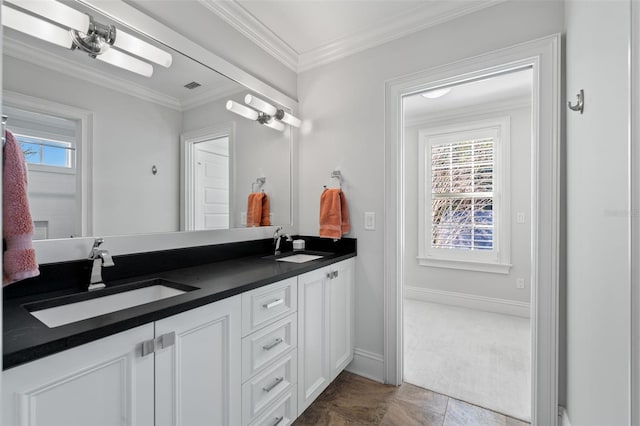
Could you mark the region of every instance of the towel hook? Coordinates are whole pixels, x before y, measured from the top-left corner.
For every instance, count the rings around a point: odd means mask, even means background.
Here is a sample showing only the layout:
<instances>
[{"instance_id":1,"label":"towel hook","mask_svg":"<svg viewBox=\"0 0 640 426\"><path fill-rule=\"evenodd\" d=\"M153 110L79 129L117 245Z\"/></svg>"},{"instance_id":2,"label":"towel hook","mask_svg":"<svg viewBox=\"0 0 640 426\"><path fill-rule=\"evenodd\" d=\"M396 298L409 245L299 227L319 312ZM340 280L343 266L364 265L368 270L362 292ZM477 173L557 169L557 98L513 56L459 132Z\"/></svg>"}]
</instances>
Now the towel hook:
<instances>
[{"instance_id":1,"label":"towel hook","mask_svg":"<svg viewBox=\"0 0 640 426\"><path fill-rule=\"evenodd\" d=\"M264 185L266 181L266 177L258 177L255 182L252 182L251 187L251 192L255 192L254 186L257 185L258 185L259 189L262 185ZM265 191L263 190L262 190L263 192Z\"/></svg>"},{"instance_id":2,"label":"towel hook","mask_svg":"<svg viewBox=\"0 0 640 426\"><path fill-rule=\"evenodd\" d=\"M577 102L574 106L570 101L566 104L568 104L568 108L574 111L579 111L581 115L582 113L583 115L584 107L584 93L583 89L580 89L580 92L576 95L577 99Z\"/></svg>"},{"instance_id":3,"label":"towel hook","mask_svg":"<svg viewBox=\"0 0 640 426\"><path fill-rule=\"evenodd\" d=\"M334 170L333 172L332 170L330 177L338 179L339 183L339 187L341 191L342 189L343 178L341 172L338 170ZM326 189L328 187L325 185L322 186Z\"/></svg>"}]
</instances>

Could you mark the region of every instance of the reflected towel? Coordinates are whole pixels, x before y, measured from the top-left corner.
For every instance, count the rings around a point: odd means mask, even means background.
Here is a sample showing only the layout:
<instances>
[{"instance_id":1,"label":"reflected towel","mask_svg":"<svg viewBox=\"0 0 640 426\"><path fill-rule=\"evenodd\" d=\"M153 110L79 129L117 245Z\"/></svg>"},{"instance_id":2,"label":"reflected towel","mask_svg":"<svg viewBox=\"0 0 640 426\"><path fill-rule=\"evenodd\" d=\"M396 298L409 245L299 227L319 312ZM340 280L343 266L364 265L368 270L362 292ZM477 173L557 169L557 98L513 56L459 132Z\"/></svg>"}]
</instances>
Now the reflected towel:
<instances>
[{"instance_id":1,"label":"reflected towel","mask_svg":"<svg viewBox=\"0 0 640 426\"><path fill-rule=\"evenodd\" d=\"M320 208L320 229L319 233L320 237L328 238L339 239L345 234L349 232L350 228L348 208L344 194L340 189L326 189L321 193Z\"/></svg>"},{"instance_id":2,"label":"reflected towel","mask_svg":"<svg viewBox=\"0 0 640 426\"><path fill-rule=\"evenodd\" d=\"M40 275L32 243L33 225L29 208L27 190L27 168L21 148L10 132L6 130L5 135L6 141L4 146L2 194L3 214L3 237L5 245L3 256L3 286L24 279Z\"/></svg>"},{"instance_id":3,"label":"reflected towel","mask_svg":"<svg viewBox=\"0 0 640 426\"><path fill-rule=\"evenodd\" d=\"M254 192L249 194L248 198L247 215L247 227L268 226L270 225L270 213L269 200L267 196L264 192Z\"/></svg>"}]
</instances>

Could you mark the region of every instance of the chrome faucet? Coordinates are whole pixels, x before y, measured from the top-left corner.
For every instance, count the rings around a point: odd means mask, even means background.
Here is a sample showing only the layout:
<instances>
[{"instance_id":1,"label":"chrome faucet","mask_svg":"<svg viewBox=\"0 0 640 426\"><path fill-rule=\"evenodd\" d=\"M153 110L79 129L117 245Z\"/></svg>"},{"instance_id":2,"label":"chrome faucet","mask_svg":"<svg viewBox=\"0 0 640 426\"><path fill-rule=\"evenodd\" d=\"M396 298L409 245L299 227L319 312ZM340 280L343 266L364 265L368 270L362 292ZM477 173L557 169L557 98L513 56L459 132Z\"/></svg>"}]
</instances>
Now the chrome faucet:
<instances>
[{"instance_id":1,"label":"chrome faucet","mask_svg":"<svg viewBox=\"0 0 640 426\"><path fill-rule=\"evenodd\" d=\"M289 242L293 241L292 237L288 234L282 234L281 231L282 231L282 227L278 226L276 230L273 237L275 246L275 253L273 254L277 255L281 253L279 249L280 247L281 239L284 237Z\"/></svg>"},{"instance_id":2,"label":"chrome faucet","mask_svg":"<svg viewBox=\"0 0 640 426\"><path fill-rule=\"evenodd\" d=\"M106 250L99 249L99 246L105 241L101 238L97 238L94 243L90 253L88 259L93 261L90 282L88 286L89 291L100 289L105 287L102 277L102 267L109 267L114 265L111 254Z\"/></svg>"}]
</instances>

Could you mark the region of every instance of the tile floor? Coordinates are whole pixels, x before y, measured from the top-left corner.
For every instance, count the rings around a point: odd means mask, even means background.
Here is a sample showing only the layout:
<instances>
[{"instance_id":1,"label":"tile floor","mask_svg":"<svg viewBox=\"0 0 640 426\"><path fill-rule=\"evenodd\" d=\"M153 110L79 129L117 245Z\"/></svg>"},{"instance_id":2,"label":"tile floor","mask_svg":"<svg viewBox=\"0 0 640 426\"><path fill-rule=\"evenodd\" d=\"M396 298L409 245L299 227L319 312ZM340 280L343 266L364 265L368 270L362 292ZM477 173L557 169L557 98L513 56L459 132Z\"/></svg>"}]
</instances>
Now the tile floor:
<instances>
[{"instance_id":1,"label":"tile floor","mask_svg":"<svg viewBox=\"0 0 640 426\"><path fill-rule=\"evenodd\" d=\"M338 377L294 423L295 426L312 425L385 425L410 426L414 425L463 426L525 426L527 423L409 384L404 384L399 387L384 385L345 371Z\"/></svg>"}]
</instances>

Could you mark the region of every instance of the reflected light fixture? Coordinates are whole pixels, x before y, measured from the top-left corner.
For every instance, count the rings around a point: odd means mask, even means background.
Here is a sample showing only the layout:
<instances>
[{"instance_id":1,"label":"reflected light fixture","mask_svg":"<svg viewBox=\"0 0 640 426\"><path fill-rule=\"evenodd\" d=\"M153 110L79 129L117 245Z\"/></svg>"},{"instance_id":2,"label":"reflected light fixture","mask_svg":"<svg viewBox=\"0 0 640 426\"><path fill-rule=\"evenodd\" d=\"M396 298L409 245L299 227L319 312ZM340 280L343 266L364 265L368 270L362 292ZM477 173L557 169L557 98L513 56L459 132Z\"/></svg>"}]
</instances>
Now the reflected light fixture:
<instances>
[{"instance_id":1,"label":"reflected light fixture","mask_svg":"<svg viewBox=\"0 0 640 426\"><path fill-rule=\"evenodd\" d=\"M434 99L439 98L447 94L451 91L451 87L442 87L444 88L439 88L426 91L420 94L422 96L429 99Z\"/></svg>"},{"instance_id":2,"label":"reflected light fixture","mask_svg":"<svg viewBox=\"0 0 640 426\"><path fill-rule=\"evenodd\" d=\"M282 109L279 109L267 102L248 93L244 99L245 103L253 108L245 106L229 100L226 105L226 109L251 120L255 120L266 126L277 130L282 131L286 128L285 123L295 127L300 127L301 120L286 112Z\"/></svg>"},{"instance_id":3,"label":"reflected light fixture","mask_svg":"<svg viewBox=\"0 0 640 426\"><path fill-rule=\"evenodd\" d=\"M102 24L95 21L93 17L70 7L55 0L5 0L11 7L2 5L2 25L57 45L73 50L77 49L86 52L91 57L110 64L150 78L153 73L153 67L148 61L168 68L172 62L171 54L123 31L110 24Z\"/></svg>"}]
</instances>

